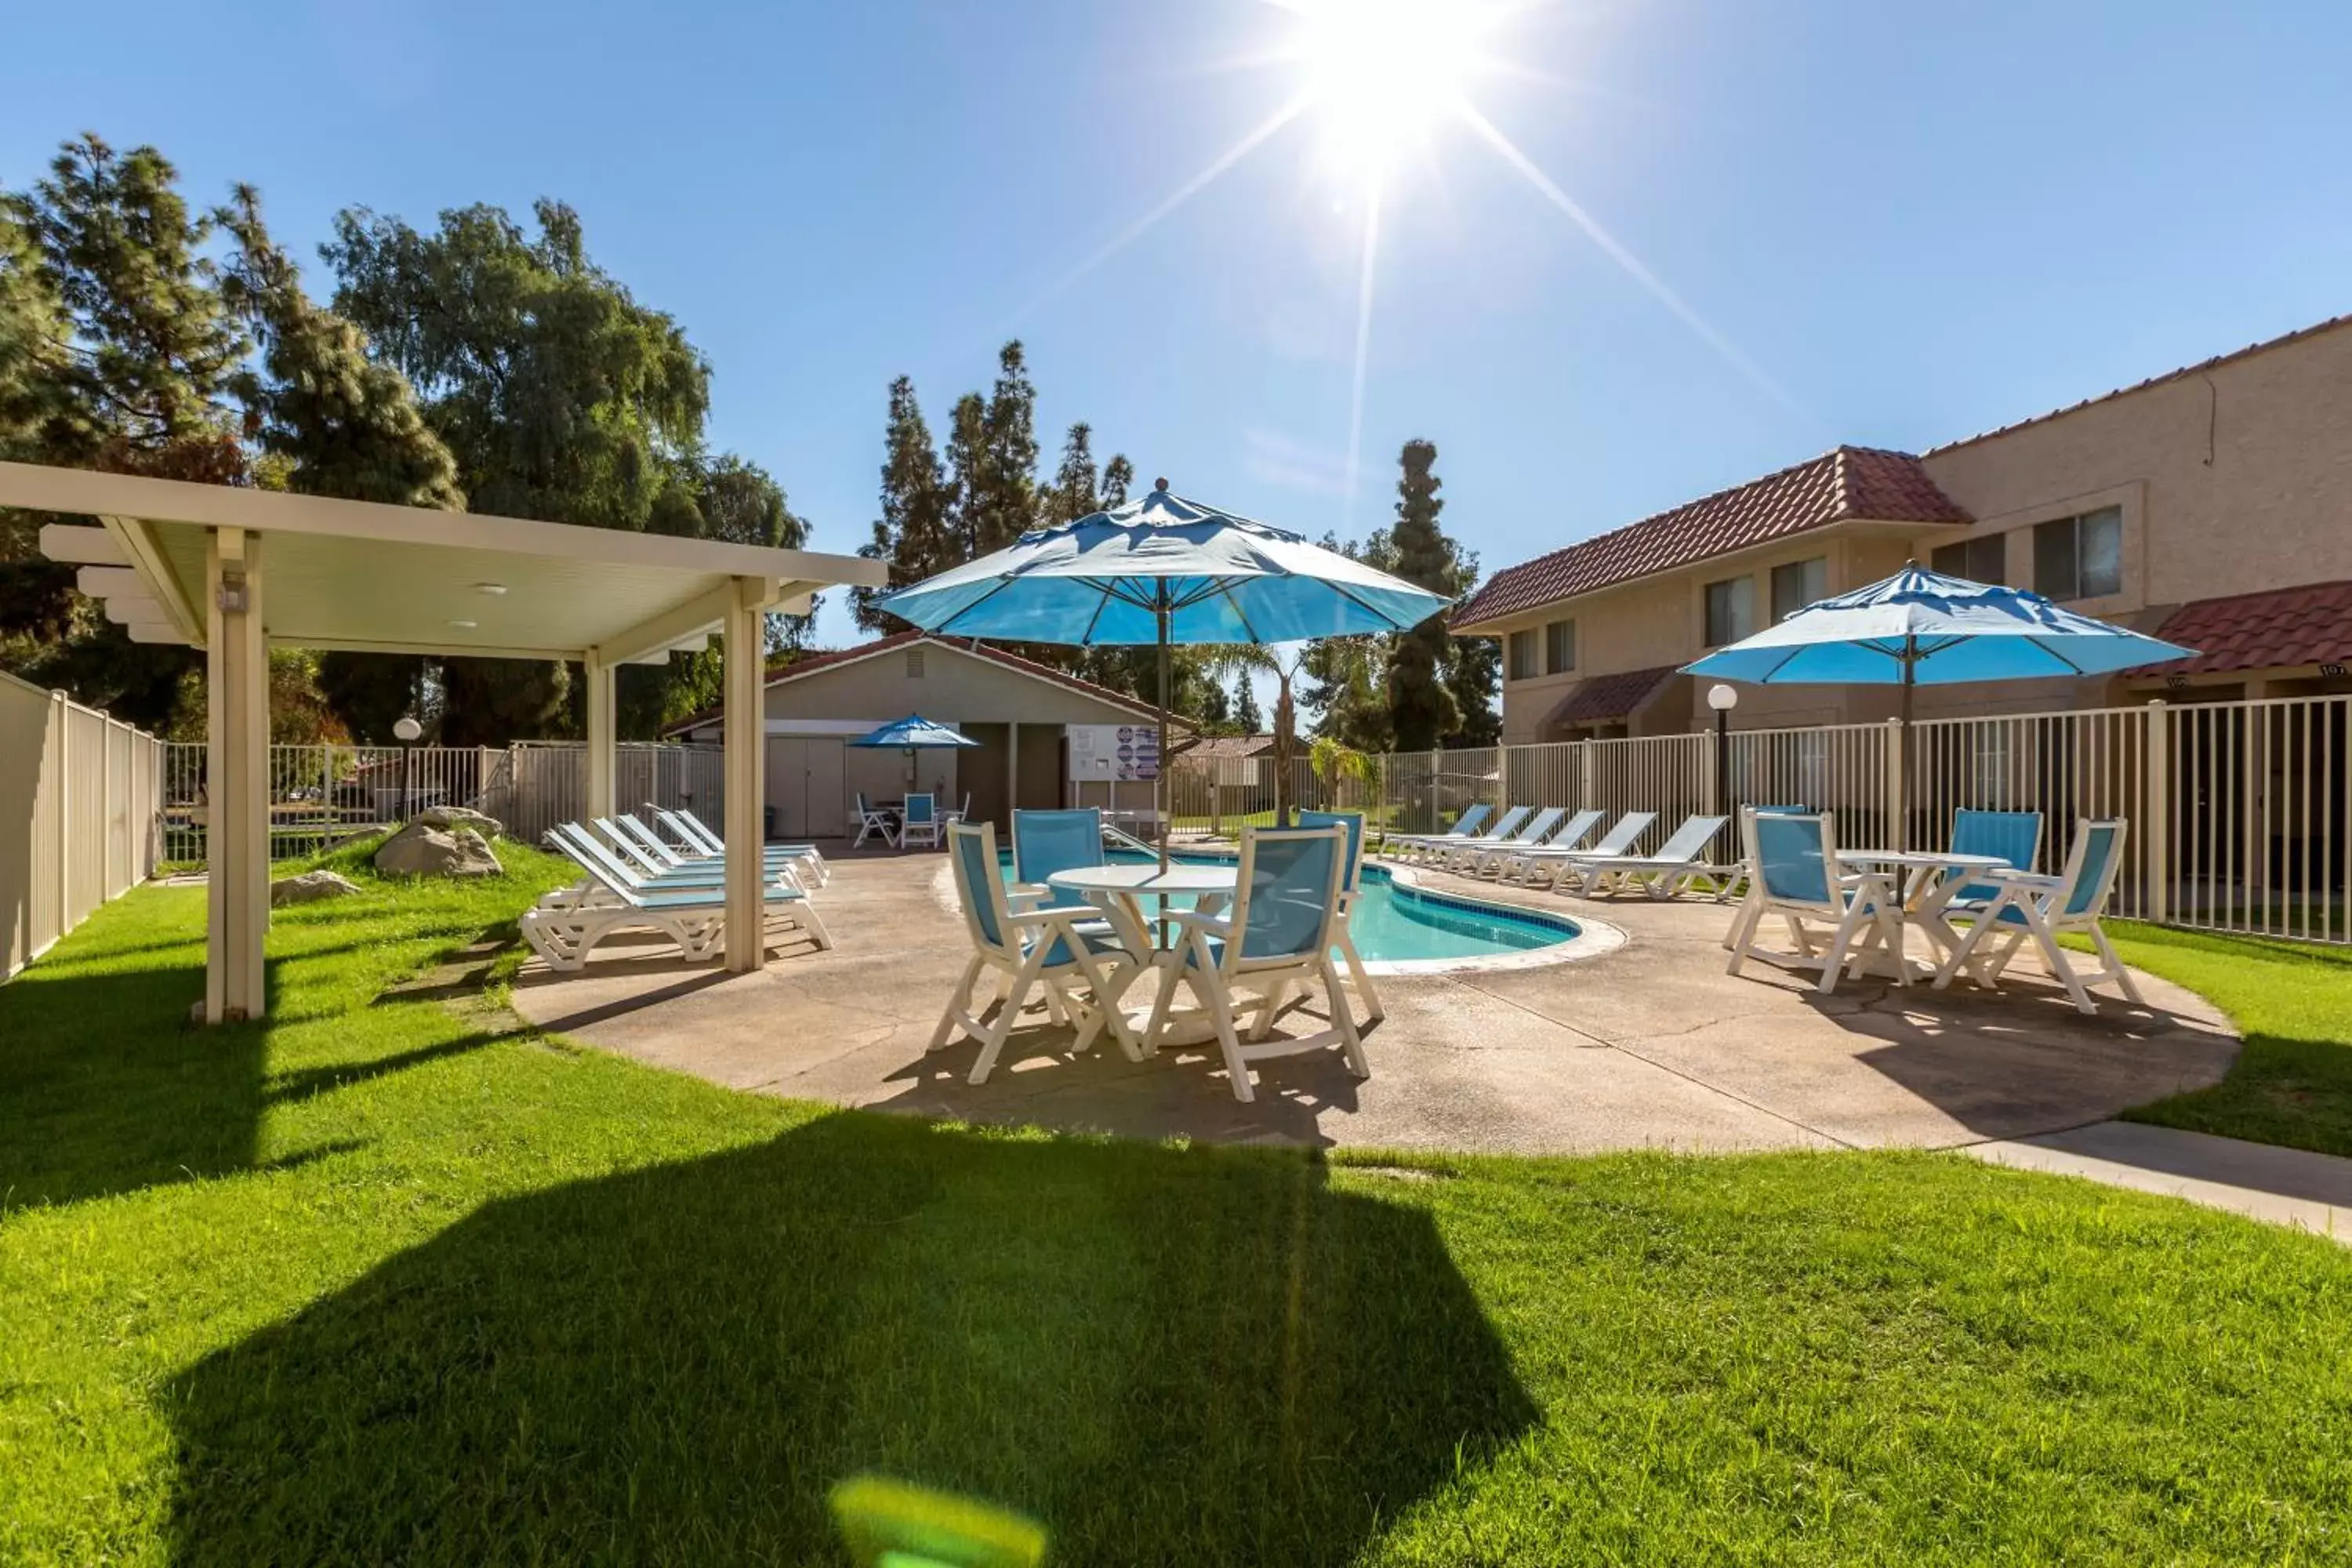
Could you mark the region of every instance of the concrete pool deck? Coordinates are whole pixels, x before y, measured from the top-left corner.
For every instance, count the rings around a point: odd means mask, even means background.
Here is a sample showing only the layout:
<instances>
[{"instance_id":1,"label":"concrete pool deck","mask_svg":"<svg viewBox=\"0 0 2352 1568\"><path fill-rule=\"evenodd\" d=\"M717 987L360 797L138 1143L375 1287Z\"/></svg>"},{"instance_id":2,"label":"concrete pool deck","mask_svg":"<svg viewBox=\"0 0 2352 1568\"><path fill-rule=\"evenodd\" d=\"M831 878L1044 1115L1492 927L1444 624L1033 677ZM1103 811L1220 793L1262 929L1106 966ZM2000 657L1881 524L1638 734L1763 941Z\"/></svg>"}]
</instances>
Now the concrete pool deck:
<instances>
[{"instance_id":1,"label":"concrete pool deck","mask_svg":"<svg viewBox=\"0 0 2352 1568\"><path fill-rule=\"evenodd\" d=\"M1233 1100L1213 1049L1182 1049L1135 1065L1107 1045L1077 1058L1039 1010L1013 1032L989 1084L965 1084L977 1047L966 1038L932 1056L924 1049L969 952L942 855L843 857L818 899L837 946L822 953L783 932L765 970L742 976L681 963L661 943L606 943L581 973L557 976L533 962L516 978L513 1005L530 1022L583 1043L741 1089L878 1110L1130 1136L1527 1153L1657 1147L1693 1152L1882 1146L1946 1147L2034 1137L2101 1121L2128 1107L2221 1079L2239 1046L2220 1013L2189 992L2141 974L2152 1014L2105 998L2098 1016L2084 1017L2021 959L2003 994L1852 983L1821 998L1798 976L1757 964L1738 980L1724 973L1729 909L1706 900L1587 902L1432 875L1431 887L1532 906L1622 931L1623 944L1590 959L1492 973L1394 975L1379 980L1389 1016L1365 1036L1373 1078L1359 1082L1327 1051L1264 1064L1254 1104Z\"/></svg>"}]
</instances>

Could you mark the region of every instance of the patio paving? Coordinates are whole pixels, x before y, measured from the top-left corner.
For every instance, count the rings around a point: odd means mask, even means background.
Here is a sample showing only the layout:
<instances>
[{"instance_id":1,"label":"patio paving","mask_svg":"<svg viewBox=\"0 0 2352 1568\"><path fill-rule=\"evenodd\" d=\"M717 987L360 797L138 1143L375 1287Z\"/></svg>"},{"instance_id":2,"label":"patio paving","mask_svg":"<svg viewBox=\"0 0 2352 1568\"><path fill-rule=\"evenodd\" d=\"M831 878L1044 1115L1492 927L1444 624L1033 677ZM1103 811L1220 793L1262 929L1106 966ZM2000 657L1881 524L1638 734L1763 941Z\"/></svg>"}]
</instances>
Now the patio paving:
<instances>
[{"instance_id":1,"label":"patio paving","mask_svg":"<svg viewBox=\"0 0 2352 1568\"><path fill-rule=\"evenodd\" d=\"M1073 1058L1067 1028L1018 1026L988 1085L964 1083L978 1047L963 1037L935 1056L923 1049L970 952L941 855L842 857L819 900L837 947L822 953L783 933L766 970L744 976L681 963L660 944L605 944L582 973L557 976L533 962L516 980L513 1003L533 1023L582 1042L742 1089L880 1110L1132 1136L1514 1152L1582 1152L1642 1146L1713 1152L1784 1148L1951 1146L2033 1137L2099 1121L2130 1106L2221 1079L2239 1046L2219 1012L2189 992L2142 973L2152 1014L2110 1001L2086 1019L2021 959L2002 995L1866 983L1818 997L1800 977L1756 963L1738 980L1723 973L1729 909L1709 902L1587 901L1487 887L1485 894L1619 927L1624 945L1601 956L1531 969L1381 979L1388 1016L1365 1036L1374 1077L1359 1083L1328 1050L1263 1065L1255 1103L1233 1100L1213 1049L1188 1048L1134 1065L1108 1044Z\"/></svg>"}]
</instances>

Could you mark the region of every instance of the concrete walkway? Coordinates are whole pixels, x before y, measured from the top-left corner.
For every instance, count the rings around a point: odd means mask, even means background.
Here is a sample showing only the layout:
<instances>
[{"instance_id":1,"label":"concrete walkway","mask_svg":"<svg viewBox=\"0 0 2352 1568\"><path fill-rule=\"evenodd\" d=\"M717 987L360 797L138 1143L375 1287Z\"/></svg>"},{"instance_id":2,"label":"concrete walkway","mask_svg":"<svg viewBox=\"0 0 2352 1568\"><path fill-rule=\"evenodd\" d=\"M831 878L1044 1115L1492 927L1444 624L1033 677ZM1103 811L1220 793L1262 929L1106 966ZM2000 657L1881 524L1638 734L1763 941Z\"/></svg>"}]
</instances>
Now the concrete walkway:
<instances>
[{"instance_id":1,"label":"concrete walkway","mask_svg":"<svg viewBox=\"0 0 2352 1568\"><path fill-rule=\"evenodd\" d=\"M1995 1164L2081 1177L2112 1185L2173 1196L2273 1223L2299 1226L2352 1246L2352 1159L2163 1127L2109 1121L2026 1139L1996 1141L1971 1146L1965 1152Z\"/></svg>"},{"instance_id":2,"label":"concrete walkway","mask_svg":"<svg viewBox=\"0 0 2352 1568\"><path fill-rule=\"evenodd\" d=\"M1591 960L1490 973L1393 976L1381 981L1389 1017L1366 1037L1374 1077L1359 1083L1329 1051L1265 1064L1255 1104L1234 1102L1213 1051L1176 1051L1134 1065L1107 1046L1073 1059L1069 1034L1032 1013L986 1086L965 1083L976 1049L965 1039L933 1056L923 1050L969 950L940 855L844 858L819 899L838 946L828 953L785 943L763 973L740 976L679 963L658 945L608 946L577 976L527 967L515 986L516 1007L538 1025L595 1046L748 1089L906 1112L1134 1136L1537 1153L1650 1147L1706 1151L2016 1143L2103 1121L2131 1106L2220 1079L2238 1046L2220 1015L2190 993L2143 975L2152 1014L2110 1001L2091 1019L2076 1015L2055 988L2029 972L2001 995L1865 984L1821 998L1800 978L1756 964L1739 980L1723 973L1729 910L1708 902L1584 902L1543 893L1486 892L1622 929L1623 945Z\"/></svg>"}]
</instances>

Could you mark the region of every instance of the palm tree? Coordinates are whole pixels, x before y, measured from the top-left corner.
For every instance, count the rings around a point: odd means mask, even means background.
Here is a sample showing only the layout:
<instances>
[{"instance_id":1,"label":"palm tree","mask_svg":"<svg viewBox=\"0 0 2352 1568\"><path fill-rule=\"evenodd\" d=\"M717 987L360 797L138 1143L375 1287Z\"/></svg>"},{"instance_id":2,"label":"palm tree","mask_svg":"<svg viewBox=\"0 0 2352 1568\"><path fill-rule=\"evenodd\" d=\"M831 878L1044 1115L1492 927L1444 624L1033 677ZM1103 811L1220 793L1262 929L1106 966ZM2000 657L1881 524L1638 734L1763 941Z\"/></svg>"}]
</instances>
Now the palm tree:
<instances>
[{"instance_id":1,"label":"palm tree","mask_svg":"<svg viewBox=\"0 0 2352 1568\"><path fill-rule=\"evenodd\" d=\"M1221 674L1239 674L1245 678L1258 671L1273 675L1278 689L1273 721L1276 825L1289 826L1288 786L1297 746L1293 686L1306 661L1309 645L1297 645L1285 651L1264 644L1219 645L1202 650L1203 664Z\"/></svg>"}]
</instances>

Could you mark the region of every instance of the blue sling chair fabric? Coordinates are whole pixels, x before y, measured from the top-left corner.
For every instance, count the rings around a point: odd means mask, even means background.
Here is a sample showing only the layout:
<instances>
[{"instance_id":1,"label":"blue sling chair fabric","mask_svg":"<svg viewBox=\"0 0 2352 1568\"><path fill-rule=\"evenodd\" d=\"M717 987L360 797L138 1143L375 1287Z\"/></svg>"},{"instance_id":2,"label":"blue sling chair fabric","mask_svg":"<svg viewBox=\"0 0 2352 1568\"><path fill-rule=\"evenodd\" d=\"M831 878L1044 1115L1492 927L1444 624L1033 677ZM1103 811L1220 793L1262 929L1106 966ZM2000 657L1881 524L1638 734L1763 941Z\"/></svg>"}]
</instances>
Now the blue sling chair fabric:
<instances>
[{"instance_id":1,"label":"blue sling chair fabric","mask_svg":"<svg viewBox=\"0 0 2352 1568\"><path fill-rule=\"evenodd\" d=\"M1105 862L1100 810L1088 807L1070 809L1023 809L1013 812L1013 879L1025 890L1043 888L1053 874Z\"/></svg>"}]
</instances>

